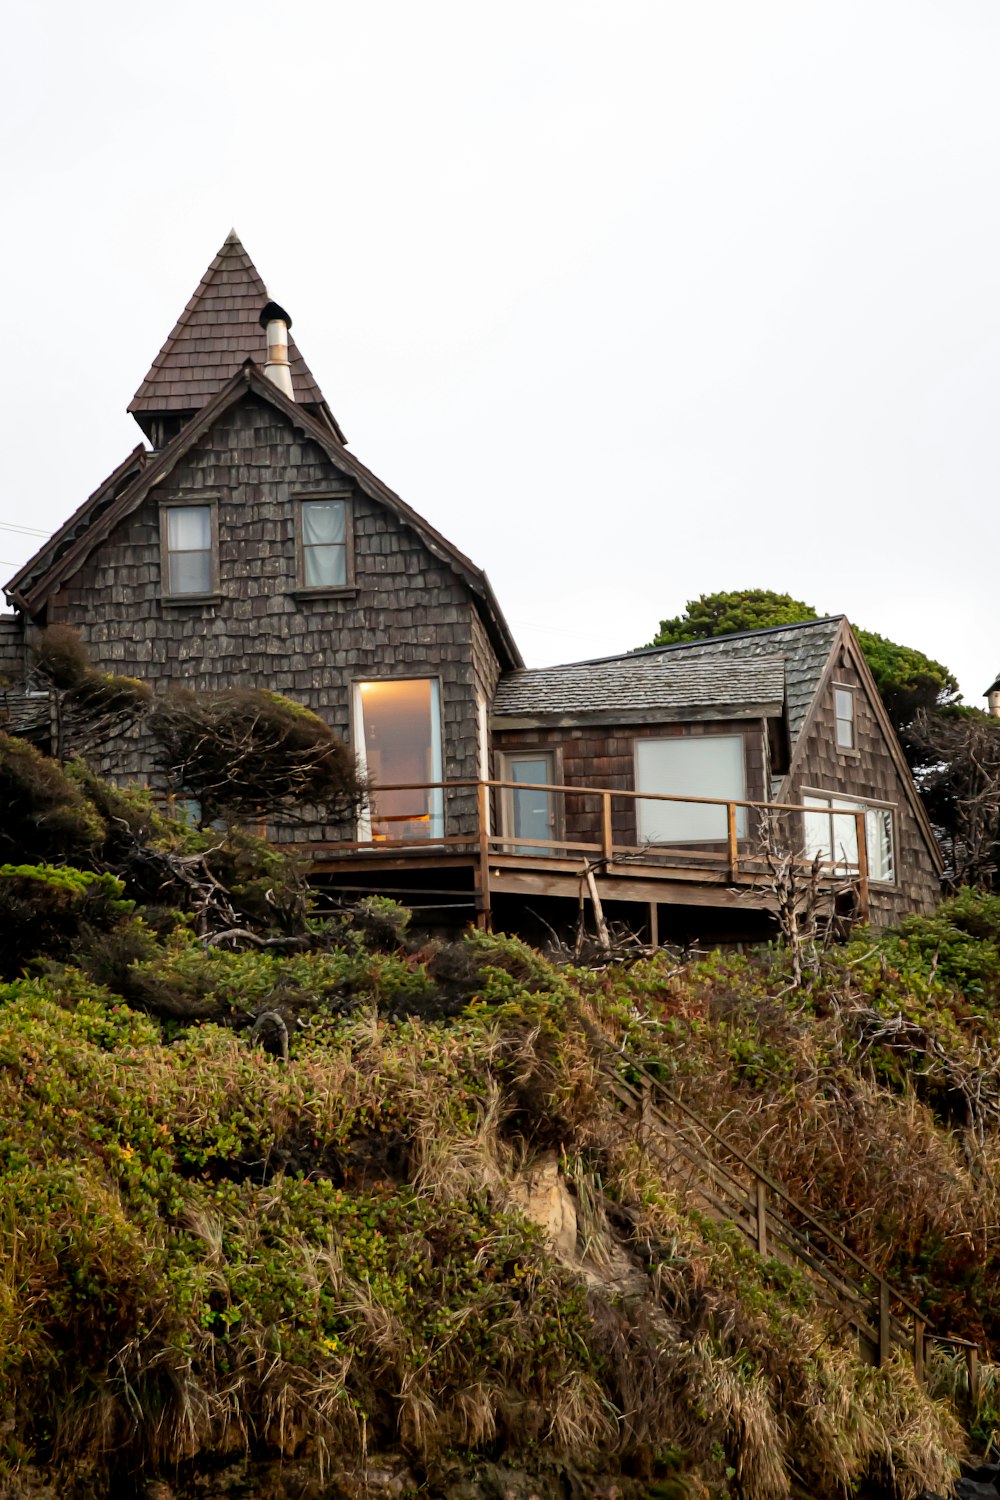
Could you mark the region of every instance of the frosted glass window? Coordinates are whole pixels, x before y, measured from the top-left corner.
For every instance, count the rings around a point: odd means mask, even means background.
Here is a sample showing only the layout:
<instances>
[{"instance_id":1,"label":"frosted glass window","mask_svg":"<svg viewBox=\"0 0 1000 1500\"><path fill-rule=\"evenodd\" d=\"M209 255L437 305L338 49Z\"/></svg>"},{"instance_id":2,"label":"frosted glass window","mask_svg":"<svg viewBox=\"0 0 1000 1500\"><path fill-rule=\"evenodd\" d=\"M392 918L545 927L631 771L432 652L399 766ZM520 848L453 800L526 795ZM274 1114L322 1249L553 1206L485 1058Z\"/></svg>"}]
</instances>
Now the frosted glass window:
<instances>
[{"instance_id":1,"label":"frosted glass window","mask_svg":"<svg viewBox=\"0 0 1000 1500\"><path fill-rule=\"evenodd\" d=\"M746 798L744 747L742 736L693 736L664 739L642 739L635 741L636 791L738 801ZM728 835L727 807L688 802L655 802L638 800L636 804L639 843L686 843L724 841ZM737 808L737 836L745 837L746 809Z\"/></svg>"},{"instance_id":2,"label":"frosted glass window","mask_svg":"<svg viewBox=\"0 0 1000 1500\"><path fill-rule=\"evenodd\" d=\"M361 837L380 842L443 837L443 790L426 784L442 780L442 748L438 681L431 679L404 680L363 682L355 685L355 729L359 759L372 784L371 809L362 820Z\"/></svg>"},{"instance_id":3,"label":"frosted glass window","mask_svg":"<svg viewBox=\"0 0 1000 1500\"><path fill-rule=\"evenodd\" d=\"M339 587L347 584L347 505L345 500L329 499L302 502L301 510L304 580L305 587Z\"/></svg>"},{"instance_id":4,"label":"frosted glass window","mask_svg":"<svg viewBox=\"0 0 1000 1500\"><path fill-rule=\"evenodd\" d=\"M179 506L166 508L167 586L168 594L207 594L213 590L211 507L207 506Z\"/></svg>"},{"instance_id":5,"label":"frosted glass window","mask_svg":"<svg viewBox=\"0 0 1000 1500\"><path fill-rule=\"evenodd\" d=\"M851 689L835 688L836 742L839 748L851 749L855 748L855 696Z\"/></svg>"}]
</instances>

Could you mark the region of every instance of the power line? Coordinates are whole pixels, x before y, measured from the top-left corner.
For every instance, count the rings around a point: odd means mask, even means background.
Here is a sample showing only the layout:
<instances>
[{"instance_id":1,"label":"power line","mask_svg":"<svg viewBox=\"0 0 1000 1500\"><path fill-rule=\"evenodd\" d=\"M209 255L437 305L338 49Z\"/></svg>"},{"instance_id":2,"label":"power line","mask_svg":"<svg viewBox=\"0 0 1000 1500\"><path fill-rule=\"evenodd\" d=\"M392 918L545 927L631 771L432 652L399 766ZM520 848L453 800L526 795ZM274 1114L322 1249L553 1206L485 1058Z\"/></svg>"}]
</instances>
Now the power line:
<instances>
[{"instance_id":1,"label":"power line","mask_svg":"<svg viewBox=\"0 0 1000 1500\"><path fill-rule=\"evenodd\" d=\"M51 535L51 532L38 529L0 521L0 529L41 537L47 537Z\"/></svg>"}]
</instances>

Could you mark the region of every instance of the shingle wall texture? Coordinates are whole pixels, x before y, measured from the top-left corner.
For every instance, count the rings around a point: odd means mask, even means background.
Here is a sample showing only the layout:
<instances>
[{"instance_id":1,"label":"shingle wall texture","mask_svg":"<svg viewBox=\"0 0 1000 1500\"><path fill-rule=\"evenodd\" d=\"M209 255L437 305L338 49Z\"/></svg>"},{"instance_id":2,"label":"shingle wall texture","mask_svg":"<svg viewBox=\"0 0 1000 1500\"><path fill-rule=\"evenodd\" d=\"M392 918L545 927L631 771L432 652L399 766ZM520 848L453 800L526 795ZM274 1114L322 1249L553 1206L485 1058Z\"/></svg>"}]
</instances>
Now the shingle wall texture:
<instances>
[{"instance_id":1,"label":"shingle wall texture","mask_svg":"<svg viewBox=\"0 0 1000 1500\"><path fill-rule=\"evenodd\" d=\"M476 681L498 671L484 631L476 635L468 589L449 567L432 556L412 531L356 489L352 497L356 589L351 594L322 598L296 598L295 496L348 484L316 445L302 438L274 407L249 397L215 425L156 491L125 519L50 603L49 619L78 626L98 668L140 676L160 689L169 683L204 689L231 685L266 686L304 702L350 741L351 682L368 678L432 676L440 679L446 778L474 778L478 771ZM172 605L161 600L159 505L162 500L217 496L219 532L219 603ZM155 776L152 746L138 741L117 773L145 780ZM449 832L469 832L473 798L462 793L449 803ZM300 838L335 835L314 827L297 833Z\"/></svg>"},{"instance_id":2,"label":"shingle wall texture","mask_svg":"<svg viewBox=\"0 0 1000 1500\"><path fill-rule=\"evenodd\" d=\"M800 759L791 775L789 797L798 803L807 789L889 804L893 809L894 835L897 880L895 886L871 885L872 918L881 923L893 923L912 911L931 911L940 897L940 885L923 832L907 798L905 784L892 759L886 739L857 672L851 665L837 665L817 707L816 714L799 748ZM856 753L846 752L837 748L834 692L838 683L855 689Z\"/></svg>"}]
</instances>

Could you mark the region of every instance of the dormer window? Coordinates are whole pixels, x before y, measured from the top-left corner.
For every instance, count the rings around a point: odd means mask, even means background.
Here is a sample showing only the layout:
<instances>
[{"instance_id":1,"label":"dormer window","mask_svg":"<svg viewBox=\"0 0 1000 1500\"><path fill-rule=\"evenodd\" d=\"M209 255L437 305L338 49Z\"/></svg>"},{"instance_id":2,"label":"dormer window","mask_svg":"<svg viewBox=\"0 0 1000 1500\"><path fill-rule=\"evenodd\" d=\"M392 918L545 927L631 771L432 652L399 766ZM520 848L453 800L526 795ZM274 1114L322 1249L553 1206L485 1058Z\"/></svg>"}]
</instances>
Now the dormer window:
<instances>
[{"instance_id":1,"label":"dormer window","mask_svg":"<svg viewBox=\"0 0 1000 1500\"><path fill-rule=\"evenodd\" d=\"M323 592L349 588L353 581L350 497L346 495L328 495L300 499L299 504L298 527L298 583L301 590Z\"/></svg>"},{"instance_id":2,"label":"dormer window","mask_svg":"<svg viewBox=\"0 0 1000 1500\"><path fill-rule=\"evenodd\" d=\"M161 511L161 537L164 595L169 598L203 597L211 595L216 587L215 506L210 502L165 505Z\"/></svg>"}]
</instances>

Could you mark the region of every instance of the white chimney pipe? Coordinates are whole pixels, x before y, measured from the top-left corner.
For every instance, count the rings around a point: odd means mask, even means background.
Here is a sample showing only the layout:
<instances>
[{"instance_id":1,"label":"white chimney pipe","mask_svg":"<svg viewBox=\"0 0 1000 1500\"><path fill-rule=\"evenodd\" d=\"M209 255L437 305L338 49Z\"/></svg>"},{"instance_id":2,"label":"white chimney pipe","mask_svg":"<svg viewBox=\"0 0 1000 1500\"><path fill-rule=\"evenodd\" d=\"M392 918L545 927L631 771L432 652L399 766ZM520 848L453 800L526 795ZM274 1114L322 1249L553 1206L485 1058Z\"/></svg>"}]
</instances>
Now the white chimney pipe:
<instances>
[{"instance_id":1,"label":"white chimney pipe","mask_svg":"<svg viewBox=\"0 0 1000 1500\"><path fill-rule=\"evenodd\" d=\"M267 350L264 373L289 399L295 400L288 356L288 331L291 325L291 317L274 301L267 303L259 318L260 325L265 328Z\"/></svg>"}]
</instances>

